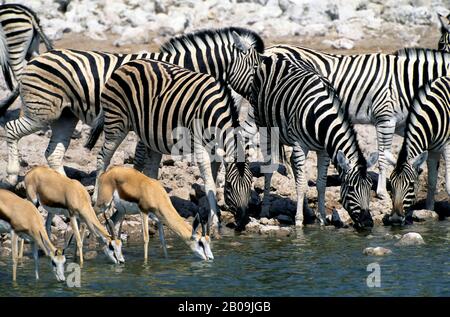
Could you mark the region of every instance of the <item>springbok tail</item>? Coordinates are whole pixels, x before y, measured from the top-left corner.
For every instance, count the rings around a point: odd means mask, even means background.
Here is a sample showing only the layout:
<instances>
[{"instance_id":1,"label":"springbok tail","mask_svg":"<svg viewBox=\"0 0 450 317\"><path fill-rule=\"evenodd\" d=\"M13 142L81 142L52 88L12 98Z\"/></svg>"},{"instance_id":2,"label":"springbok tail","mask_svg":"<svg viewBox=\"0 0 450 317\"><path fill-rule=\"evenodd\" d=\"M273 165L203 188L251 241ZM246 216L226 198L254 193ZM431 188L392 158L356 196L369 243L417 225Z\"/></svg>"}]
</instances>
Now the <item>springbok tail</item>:
<instances>
[{"instance_id":1,"label":"springbok tail","mask_svg":"<svg viewBox=\"0 0 450 317\"><path fill-rule=\"evenodd\" d=\"M94 121L90 134L88 139L84 145L84 147L90 150L94 147L103 130L104 126L104 115L102 110L100 113Z\"/></svg>"},{"instance_id":2,"label":"springbok tail","mask_svg":"<svg viewBox=\"0 0 450 317\"><path fill-rule=\"evenodd\" d=\"M4 99L0 101L0 117L2 117L6 112L8 108L12 105L19 95L20 91L19 90L19 86L17 85L14 89L11 94L10 94Z\"/></svg>"}]
</instances>

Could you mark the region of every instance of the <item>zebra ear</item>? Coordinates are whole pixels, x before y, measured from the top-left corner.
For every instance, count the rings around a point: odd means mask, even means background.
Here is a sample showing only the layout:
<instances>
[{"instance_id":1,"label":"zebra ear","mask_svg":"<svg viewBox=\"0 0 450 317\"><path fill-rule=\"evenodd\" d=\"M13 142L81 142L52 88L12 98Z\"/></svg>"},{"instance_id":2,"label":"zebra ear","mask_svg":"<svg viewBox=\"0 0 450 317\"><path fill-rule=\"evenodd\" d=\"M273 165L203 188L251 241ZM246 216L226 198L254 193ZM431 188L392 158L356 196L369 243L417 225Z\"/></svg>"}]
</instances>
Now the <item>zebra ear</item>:
<instances>
[{"instance_id":1,"label":"zebra ear","mask_svg":"<svg viewBox=\"0 0 450 317\"><path fill-rule=\"evenodd\" d=\"M396 165L396 161L393 155L390 151L385 151L384 154L387 161L390 165L394 166Z\"/></svg>"},{"instance_id":2,"label":"zebra ear","mask_svg":"<svg viewBox=\"0 0 450 317\"><path fill-rule=\"evenodd\" d=\"M449 18L442 15L438 13L438 17L440 21L441 25L441 27L449 32L450 32L450 20Z\"/></svg>"},{"instance_id":3,"label":"zebra ear","mask_svg":"<svg viewBox=\"0 0 450 317\"><path fill-rule=\"evenodd\" d=\"M236 47L238 49L244 53L245 55L251 47L236 31L233 31L232 34L233 40Z\"/></svg>"},{"instance_id":4,"label":"zebra ear","mask_svg":"<svg viewBox=\"0 0 450 317\"><path fill-rule=\"evenodd\" d=\"M349 160L347 158L344 153L343 153L340 149L337 154L337 162L339 167L345 172L347 172L350 168Z\"/></svg>"},{"instance_id":5,"label":"zebra ear","mask_svg":"<svg viewBox=\"0 0 450 317\"><path fill-rule=\"evenodd\" d=\"M428 151L424 151L424 152L409 160L408 162L411 166L417 170L419 170L421 165L427 160L428 156Z\"/></svg>"},{"instance_id":6,"label":"zebra ear","mask_svg":"<svg viewBox=\"0 0 450 317\"><path fill-rule=\"evenodd\" d=\"M367 165L366 163L367 168L369 168L375 165L375 164L378 160L379 156L378 152L372 152L372 154L371 152L367 161Z\"/></svg>"}]
</instances>

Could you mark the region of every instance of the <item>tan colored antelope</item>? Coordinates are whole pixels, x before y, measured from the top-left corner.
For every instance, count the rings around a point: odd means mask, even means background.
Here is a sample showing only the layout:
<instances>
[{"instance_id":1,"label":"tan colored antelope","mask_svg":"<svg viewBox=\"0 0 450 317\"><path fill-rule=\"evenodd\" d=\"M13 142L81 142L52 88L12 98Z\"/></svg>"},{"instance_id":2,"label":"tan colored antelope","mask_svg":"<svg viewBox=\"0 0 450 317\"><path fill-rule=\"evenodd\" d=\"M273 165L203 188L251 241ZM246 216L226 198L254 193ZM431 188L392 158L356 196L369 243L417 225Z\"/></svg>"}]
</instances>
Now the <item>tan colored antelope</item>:
<instances>
[{"instance_id":1,"label":"tan colored antelope","mask_svg":"<svg viewBox=\"0 0 450 317\"><path fill-rule=\"evenodd\" d=\"M206 229L204 223L202 223L202 235L197 235L197 229L200 224L200 217L197 215L192 226L185 222L173 206L170 199L163 186L156 180L150 178L132 168L118 167L112 167L99 178L98 194L95 207L96 211L104 212L112 206L113 200L119 216L113 220L117 222L121 220L126 213L141 213L143 230L144 244L144 259L147 260L148 254L148 219L149 215L153 218L159 220L166 225L184 241L191 249L195 255L205 260L213 260L213 255L211 251L209 238L206 234Z\"/></svg>"},{"instance_id":2,"label":"tan colored antelope","mask_svg":"<svg viewBox=\"0 0 450 317\"><path fill-rule=\"evenodd\" d=\"M110 235L102 225L98 219L92 206L90 197L84 186L76 180L71 179L47 167L40 166L34 168L26 174L24 181L26 189L27 197L37 206L41 205L48 213L46 224L46 230L50 237L52 219L55 214L63 214L70 217L70 221L76 240L81 265L83 263L82 240L78 227L77 218L84 221L92 233L98 238L100 242L105 244L103 249L108 258L115 263L123 263L124 259L122 253L122 243L119 239L115 239L114 230Z\"/></svg>"},{"instance_id":3,"label":"tan colored antelope","mask_svg":"<svg viewBox=\"0 0 450 317\"><path fill-rule=\"evenodd\" d=\"M63 251L56 248L51 242L45 230L43 220L37 208L30 202L7 190L0 189L0 233L11 232L12 257L13 263L13 280L16 280L18 252L17 246L18 242L18 236L32 242L33 250L33 255L35 263L35 273L36 279L39 279L39 270L38 247L42 249L46 255L50 257L54 273L58 281L65 281L64 270L64 265L66 261Z\"/></svg>"}]
</instances>

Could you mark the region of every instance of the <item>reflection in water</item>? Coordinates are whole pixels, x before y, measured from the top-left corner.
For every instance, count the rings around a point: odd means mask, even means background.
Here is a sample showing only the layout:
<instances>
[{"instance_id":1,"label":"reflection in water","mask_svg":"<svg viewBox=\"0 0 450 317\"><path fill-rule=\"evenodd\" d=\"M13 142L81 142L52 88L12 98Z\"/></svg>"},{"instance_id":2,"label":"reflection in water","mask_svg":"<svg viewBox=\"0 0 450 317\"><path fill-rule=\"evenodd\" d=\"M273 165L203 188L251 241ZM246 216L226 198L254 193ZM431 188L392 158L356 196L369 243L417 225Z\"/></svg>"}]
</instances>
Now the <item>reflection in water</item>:
<instances>
[{"instance_id":1,"label":"reflection in water","mask_svg":"<svg viewBox=\"0 0 450 317\"><path fill-rule=\"evenodd\" d=\"M329 227L308 227L301 230L293 237L285 238L241 235L235 236L225 236L213 243L215 260L210 262L200 261L190 254L184 243L170 238L169 243L174 246L169 251L169 258L164 258L156 238L150 242L149 259L147 263L142 260L142 243L124 244L125 264L115 265L108 263L100 253L98 257L85 263L81 273L81 288L70 288L55 280L48 262L45 258L41 258L40 281L34 281L33 261L27 258L19 265L17 284L11 282L11 261L9 257L0 257L0 296L190 296L302 296L315 296L319 295L340 296L361 295L365 296L408 295L427 296L450 295L449 245L450 231L449 221L441 221L401 228L376 228L370 233L361 234L350 230L339 230ZM408 247L397 247L393 235L412 231L421 233L427 245ZM374 262L379 263L381 268L381 288L370 288L366 287L367 265ZM383 246L391 249L393 254L383 257L364 256L361 250L370 246ZM69 254L68 263L76 260Z\"/></svg>"}]
</instances>

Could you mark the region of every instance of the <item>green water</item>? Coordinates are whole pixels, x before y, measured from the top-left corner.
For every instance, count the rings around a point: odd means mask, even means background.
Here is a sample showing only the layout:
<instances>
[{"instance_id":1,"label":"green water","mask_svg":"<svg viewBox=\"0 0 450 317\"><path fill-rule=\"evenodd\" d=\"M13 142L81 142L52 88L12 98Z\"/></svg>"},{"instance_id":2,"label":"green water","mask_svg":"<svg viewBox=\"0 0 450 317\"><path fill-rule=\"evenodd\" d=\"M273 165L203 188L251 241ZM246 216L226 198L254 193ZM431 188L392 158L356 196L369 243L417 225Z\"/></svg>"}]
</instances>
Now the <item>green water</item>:
<instances>
[{"instance_id":1,"label":"green water","mask_svg":"<svg viewBox=\"0 0 450 317\"><path fill-rule=\"evenodd\" d=\"M374 229L369 237L351 230L313 227L300 230L294 237L282 238L228 234L213 243L213 251L216 259L212 262L197 261L185 246L175 238L169 239L169 258L165 259L156 238L150 241L150 259L147 265L143 263L143 246L139 243L124 244L125 265L110 265L99 249L98 257L85 263L81 271L81 288L69 288L65 284L57 283L51 271L48 259L41 258L40 281L34 281L33 260L26 260L18 267L18 278L16 284L11 281L11 258L0 258L0 296L320 296L324 295L333 296L450 296L450 221L437 222L415 225L400 229L380 227ZM427 244L422 246L397 247L394 240L385 238L385 234L403 234L407 232L420 232ZM379 263L381 271L381 288L367 288L366 279L369 274L367 265L373 262ZM393 253L383 257L364 256L361 251L368 246L383 246L391 249ZM74 259L69 254L68 263Z\"/></svg>"}]
</instances>

